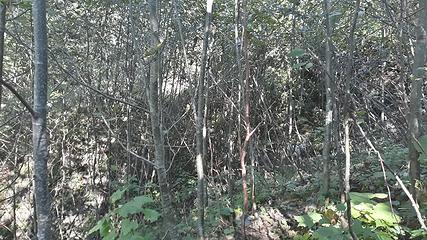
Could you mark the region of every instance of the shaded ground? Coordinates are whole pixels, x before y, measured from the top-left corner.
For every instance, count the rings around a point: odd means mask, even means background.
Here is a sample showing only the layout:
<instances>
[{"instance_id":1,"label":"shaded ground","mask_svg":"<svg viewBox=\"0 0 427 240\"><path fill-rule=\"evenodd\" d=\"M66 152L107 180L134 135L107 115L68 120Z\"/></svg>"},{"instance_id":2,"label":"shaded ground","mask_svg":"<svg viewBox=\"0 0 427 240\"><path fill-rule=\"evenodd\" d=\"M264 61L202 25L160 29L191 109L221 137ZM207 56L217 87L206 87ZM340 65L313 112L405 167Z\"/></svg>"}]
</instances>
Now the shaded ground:
<instances>
[{"instance_id":1,"label":"shaded ground","mask_svg":"<svg viewBox=\"0 0 427 240\"><path fill-rule=\"evenodd\" d=\"M294 216L301 215L306 211L314 206L310 204L311 200L310 199L304 202L299 199L285 199L277 199L274 201L270 201L259 207L255 213L247 217L245 221L246 227L246 239L251 240L268 240L291 239L297 234L297 227L298 223L295 221ZM211 239L224 239L237 240L244 239L241 228L241 224L238 218L233 227L233 224L226 220L222 221L222 229L225 235L208 238Z\"/></svg>"}]
</instances>

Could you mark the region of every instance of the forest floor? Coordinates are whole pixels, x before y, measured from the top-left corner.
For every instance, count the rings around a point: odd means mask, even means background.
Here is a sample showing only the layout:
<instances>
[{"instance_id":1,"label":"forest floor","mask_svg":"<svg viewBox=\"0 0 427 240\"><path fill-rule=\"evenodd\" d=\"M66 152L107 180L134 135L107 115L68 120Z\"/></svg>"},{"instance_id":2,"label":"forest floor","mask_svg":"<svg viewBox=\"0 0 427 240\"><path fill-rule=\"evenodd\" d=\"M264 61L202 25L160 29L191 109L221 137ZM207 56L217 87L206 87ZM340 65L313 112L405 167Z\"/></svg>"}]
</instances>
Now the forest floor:
<instances>
[{"instance_id":1,"label":"forest floor","mask_svg":"<svg viewBox=\"0 0 427 240\"><path fill-rule=\"evenodd\" d=\"M284 191L279 189L285 186L269 185L269 187L263 187L260 194L266 196L256 208L245 218L245 229L242 230L241 217L235 217L234 222L230 221L225 216L219 219L220 224L216 226L215 233L209 235L209 239L229 239L238 240L242 239L255 240L267 240L294 239L302 229L298 224L294 217L303 215L307 212L317 209L316 203L317 199L317 193L313 192L309 193L305 191L298 192L303 195L299 195L296 191Z\"/></svg>"},{"instance_id":2,"label":"forest floor","mask_svg":"<svg viewBox=\"0 0 427 240\"><path fill-rule=\"evenodd\" d=\"M207 218L208 232L208 239L228 239L273 240L284 239L307 240L315 239L326 240L350 240L346 218L346 205L342 203L340 196L341 183L338 176L331 174L331 198L327 200L319 196L320 181L321 177L316 168L311 173L303 172L304 179L301 179L301 175L296 173L290 176L279 173L275 173L266 177L262 174L256 175L256 210L249 213L245 220L245 234L243 234L240 210L242 198L239 194L233 196L235 204L222 200L212 203L211 209L221 209L215 218ZM365 152L355 156L352 169L351 185L352 219L354 231L360 239L372 240L423 239L427 239L427 232L421 230L413 208L409 202L407 197L390 173L384 173L375 156ZM385 145L384 150L384 156L388 164L398 171L404 180L405 185L409 186L409 181L405 167L405 161L406 149L399 146L393 146ZM418 200L422 216L427 216L427 198L422 200L423 194ZM427 172L423 171L422 176L427 176ZM221 210L224 206L228 206L225 211ZM231 216L235 219L230 221Z\"/></svg>"},{"instance_id":3,"label":"forest floor","mask_svg":"<svg viewBox=\"0 0 427 240\"><path fill-rule=\"evenodd\" d=\"M297 228L298 223L295 221L294 216L305 214L303 210L305 203L300 200L296 199L286 201L283 201L280 207L278 208L267 206L262 206L259 211L252 218L246 229L246 233L249 239L266 239L272 240L288 238L291 239L297 235L297 231L294 230Z\"/></svg>"}]
</instances>

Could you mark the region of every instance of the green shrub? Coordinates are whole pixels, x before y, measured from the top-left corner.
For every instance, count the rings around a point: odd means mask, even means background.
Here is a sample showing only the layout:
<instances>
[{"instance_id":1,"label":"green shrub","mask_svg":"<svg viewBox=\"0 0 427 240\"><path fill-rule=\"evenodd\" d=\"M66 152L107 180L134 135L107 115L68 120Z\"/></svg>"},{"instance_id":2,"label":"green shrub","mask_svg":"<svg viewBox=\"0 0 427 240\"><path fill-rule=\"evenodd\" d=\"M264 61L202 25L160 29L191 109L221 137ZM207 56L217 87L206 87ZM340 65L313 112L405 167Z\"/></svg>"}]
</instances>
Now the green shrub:
<instances>
[{"instance_id":1,"label":"green shrub","mask_svg":"<svg viewBox=\"0 0 427 240\"><path fill-rule=\"evenodd\" d=\"M87 234L90 235L97 233L100 235L103 240L144 240L155 239L153 232L147 228L148 224L155 222L159 219L160 215L157 211L147 206L154 202L150 197L144 196L139 196L135 197L129 201L125 202L122 201L124 195L129 189L125 188L114 192L110 198L111 204L115 207L103 217L97 223ZM137 214L142 214L144 221L139 221L135 220Z\"/></svg>"}]
</instances>

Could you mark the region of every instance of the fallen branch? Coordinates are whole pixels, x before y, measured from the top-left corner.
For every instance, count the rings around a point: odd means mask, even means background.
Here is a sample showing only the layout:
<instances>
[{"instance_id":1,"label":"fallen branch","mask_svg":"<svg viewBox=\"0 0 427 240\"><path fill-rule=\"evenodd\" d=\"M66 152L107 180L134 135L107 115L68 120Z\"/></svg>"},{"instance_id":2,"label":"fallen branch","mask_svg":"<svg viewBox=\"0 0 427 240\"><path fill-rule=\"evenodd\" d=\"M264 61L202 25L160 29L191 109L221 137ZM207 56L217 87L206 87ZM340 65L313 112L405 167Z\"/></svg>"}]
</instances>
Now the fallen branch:
<instances>
[{"instance_id":1,"label":"fallen branch","mask_svg":"<svg viewBox=\"0 0 427 240\"><path fill-rule=\"evenodd\" d=\"M400 186L409 199L416 213L417 218L421 228L427 231L427 228L424 222L423 216L420 213L418 204L415 201L412 195L406 187L403 182L400 178L384 161L384 160L379 152L374 146L367 136L366 135L366 134L360 125L360 124L357 123L358 128L372 150L376 153L381 164L383 166L393 174L397 181Z\"/></svg>"}]
</instances>

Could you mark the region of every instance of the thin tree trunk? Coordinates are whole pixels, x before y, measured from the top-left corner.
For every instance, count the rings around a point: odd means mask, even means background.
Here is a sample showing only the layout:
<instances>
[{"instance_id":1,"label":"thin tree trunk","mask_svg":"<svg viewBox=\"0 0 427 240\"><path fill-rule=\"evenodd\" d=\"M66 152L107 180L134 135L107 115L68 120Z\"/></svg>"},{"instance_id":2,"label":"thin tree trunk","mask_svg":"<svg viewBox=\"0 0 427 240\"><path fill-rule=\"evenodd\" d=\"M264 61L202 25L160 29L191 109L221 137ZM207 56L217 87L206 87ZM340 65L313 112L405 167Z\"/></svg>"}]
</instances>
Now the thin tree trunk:
<instances>
[{"instance_id":1,"label":"thin tree trunk","mask_svg":"<svg viewBox=\"0 0 427 240\"><path fill-rule=\"evenodd\" d=\"M330 19L329 14L331 6L331 0L324 0L324 12L326 35L325 58L325 93L326 97L325 112L325 128L323 150L322 154L323 158L323 182L321 192L322 195L327 196L329 192L330 180L330 157L331 139L332 117L333 113L332 102L332 81L331 77L332 73L331 66L331 34Z\"/></svg>"},{"instance_id":2,"label":"thin tree trunk","mask_svg":"<svg viewBox=\"0 0 427 240\"><path fill-rule=\"evenodd\" d=\"M203 146L203 154L204 172L207 172L207 165L208 143L208 139L211 147L211 140L209 136L208 135L208 130L207 126L208 122L208 112L209 90L209 82L205 84L204 95L205 95L203 105L203 133L202 131L203 138L203 142L202 140ZM204 184L204 204L206 208L208 205L208 184L205 175ZM211 150L210 162L211 176L213 173L214 166L212 154L213 153Z\"/></svg>"},{"instance_id":3,"label":"thin tree trunk","mask_svg":"<svg viewBox=\"0 0 427 240\"><path fill-rule=\"evenodd\" d=\"M409 41L408 36L405 31L406 18L407 4L406 0L400 0L400 21L398 21L398 33L399 41L397 49L398 59L398 63L400 70L399 79L400 77L400 84L399 84L402 96L401 98L403 105L403 112L408 115L409 109L408 103L409 101L408 97L406 93L405 84L407 81L407 71L405 63L405 57L407 53L405 46Z\"/></svg>"},{"instance_id":4,"label":"thin tree trunk","mask_svg":"<svg viewBox=\"0 0 427 240\"><path fill-rule=\"evenodd\" d=\"M204 133L206 133L204 122L205 116L204 117L205 89L205 78L207 57L207 53L209 36L211 21L213 0L207 0L206 7L205 28L203 44L202 48L201 65L199 78L197 90L197 99L196 122L196 166L198 178L198 189L197 193L198 203L198 231L199 239L204 239L204 224L205 190L205 184L204 165L205 158L203 150L206 138L205 139Z\"/></svg>"},{"instance_id":5,"label":"thin tree trunk","mask_svg":"<svg viewBox=\"0 0 427 240\"><path fill-rule=\"evenodd\" d=\"M227 104L228 111L227 132L227 142L228 148L226 165L227 169L228 194L229 200L232 206L234 203L233 195L234 191L233 170L232 162L234 157L234 138L233 140L234 132L234 127L235 127L233 119L235 115L234 112L234 107L232 103Z\"/></svg>"},{"instance_id":6,"label":"thin tree trunk","mask_svg":"<svg viewBox=\"0 0 427 240\"><path fill-rule=\"evenodd\" d=\"M235 41L235 49L237 68L238 90L238 96L237 103L238 107L237 122L237 139L238 145L240 148L241 144L241 118L240 109L241 111L242 88L241 90L242 85L240 82L242 78L242 74L241 51L241 41L239 33L240 13L240 0L235 0L234 13L234 17L235 25L234 23Z\"/></svg>"},{"instance_id":7,"label":"thin tree trunk","mask_svg":"<svg viewBox=\"0 0 427 240\"><path fill-rule=\"evenodd\" d=\"M243 15L242 24L242 51L244 59L245 66L244 70L244 74L241 74L240 84L241 86L240 88L242 92L242 102L243 108L244 124L246 131L245 138L243 142L240 147L240 160L242 179L243 205L242 218L242 229L245 238L245 219L248 209L248 198L247 179L246 160L247 156L248 148L250 144L251 133L250 116L250 72L248 48L247 27L248 21L247 4L247 0L242 0L242 11Z\"/></svg>"},{"instance_id":8,"label":"thin tree trunk","mask_svg":"<svg viewBox=\"0 0 427 240\"><path fill-rule=\"evenodd\" d=\"M255 212L257 207L256 202L256 197L255 178L255 143L253 139L250 143L249 148L249 154L251 166L251 174L250 178L251 190L251 211L254 212Z\"/></svg>"},{"instance_id":9,"label":"thin tree trunk","mask_svg":"<svg viewBox=\"0 0 427 240\"><path fill-rule=\"evenodd\" d=\"M292 131L293 133L294 115L294 111L295 105L293 89L294 85L292 81L289 85L288 108L288 119L289 117L288 124L289 124L288 131L288 138L291 139ZM292 36L290 42L291 49L295 49L295 40L296 18L294 14L292 14L292 31L291 29ZM293 71L292 66L288 66L288 76L290 81L294 80L294 77L298 77L295 75ZM295 11L295 4L293 4L292 7L292 11Z\"/></svg>"},{"instance_id":10,"label":"thin tree trunk","mask_svg":"<svg viewBox=\"0 0 427 240\"><path fill-rule=\"evenodd\" d=\"M293 125L294 105L293 92L293 88L291 85L289 89L288 104L288 119L289 117L288 124L289 124L288 131L288 136L290 140L293 130ZM289 66L289 76L292 80L292 75L293 77L291 66ZM291 49L293 49L292 46Z\"/></svg>"},{"instance_id":11,"label":"thin tree trunk","mask_svg":"<svg viewBox=\"0 0 427 240\"><path fill-rule=\"evenodd\" d=\"M14 181L13 184L12 188L13 192L13 240L16 240L17 238L17 229L18 231L17 224L17 217L16 212L17 208L16 189L17 191L16 181ZM14 164L15 168L14 173L14 177L16 177L19 175L19 171L16 166L18 165L18 148L16 144L14 147L14 155L15 153L14 160Z\"/></svg>"},{"instance_id":12,"label":"thin tree trunk","mask_svg":"<svg viewBox=\"0 0 427 240\"><path fill-rule=\"evenodd\" d=\"M381 127L385 130L384 125L385 127L385 119L386 121L385 112L385 89L386 81L384 77L381 77L381 84L380 82L381 90L381 102L382 106L380 118L381 124L384 127ZM381 33L381 55L385 54L384 53L386 39L388 36L387 37L386 27L383 27ZM384 72L387 63L386 60L387 59L384 55L383 58L382 67L384 68Z\"/></svg>"},{"instance_id":13,"label":"thin tree trunk","mask_svg":"<svg viewBox=\"0 0 427 240\"><path fill-rule=\"evenodd\" d=\"M125 61L126 77L126 81L128 89L128 96L127 101L129 102L133 91L134 79L134 70L133 66L135 61L134 56L134 37L135 39L134 32L134 21L133 23L134 15L134 7L131 1L129 1L128 8L128 21L126 33L130 40L126 42ZM132 145L132 108L129 104L126 107L126 116L127 120L126 133L127 162L128 174L129 176L137 174L132 174L131 169L132 164L133 164L132 160L132 156L130 153Z\"/></svg>"},{"instance_id":14,"label":"thin tree trunk","mask_svg":"<svg viewBox=\"0 0 427 240\"><path fill-rule=\"evenodd\" d=\"M341 147L340 132L340 125L341 121L340 114L340 102L338 101L340 90L338 89L339 84L338 80L339 79L335 80L335 75L331 74L330 76L332 84L331 89L331 99L332 103L333 121L331 129L331 148L335 148L335 161L337 165L338 171L338 176L341 181L339 192L340 196L339 196L342 203L346 202L345 201L345 183L344 179L345 177L344 168L344 164L345 160L343 156L344 155ZM334 62L331 61L330 65L330 69L334 69Z\"/></svg>"},{"instance_id":15,"label":"thin tree trunk","mask_svg":"<svg viewBox=\"0 0 427 240\"><path fill-rule=\"evenodd\" d=\"M409 169L411 180L411 185L410 187L411 193L416 199L416 184L420 177L420 164L418 160L420 154L416 149L416 142L422 133L420 122L421 112L421 104L423 80L426 76L425 70L426 58L426 34L425 23L427 20L427 0L421 0L419 3L419 8L418 17L416 25L415 59L412 69L413 77L411 83L410 106L409 119L409 134L408 138L409 150L408 158L409 164Z\"/></svg>"},{"instance_id":16,"label":"thin tree trunk","mask_svg":"<svg viewBox=\"0 0 427 240\"><path fill-rule=\"evenodd\" d=\"M360 0L356 0L356 4L354 12L353 19L348 40L349 50L347 67L346 71L345 92L345 116L344 121L345 143L345 196L347 208L346 212L349 231L352 238L354 240L358 239L353 231L352 224L350 190L351 189L350 182L351 155L350 148L350 101L351 93L350 84L353 77L353 66L355 46L355 33L360 6Z\"/></svg>"},{"instance_id":17,"label":"thin tree trunk","mask_svg":"<svg viewBox=\"0 0 427 240\"><path fill-rule=\"evenodd\" d=\"M38 240L46 240L51 239L50 200L48 186L48 171L47 167L48 155L48 138L46 129L47 121L47 81L48 73L47 50L48 45L47 40L46 9L46 0L34 0L32 6L32 12L34 27L34 65L35 69L34 78L34 113L32 121L33 129L33 144L34 178L35 200L37 231L37 236Z\"/></svg>"},{"instance_id":18,"label":"thin tree trunk","mask_svg":"<svg viewBox=\"0 0 427 240\"><path fill-rule=\"evenodd\" d=\"M150 116L153 140L155 151L155 168L157 172L161 198L162 213L164 224L164 230L169 239L175 239L178 237L175 226L175 217L173 213L173 209L170 190L167 178L167 174L165 166L165 156L164 139L162 121L160 115L162 109L159 106L159 85L161 75L161 71L160 67L161 63L161 51L159 35L158 6L158 0L149 0L149 7L150 15L149 17L151 29L151 47L154 52L154 56L150 61L150 75L146 87Z\"/></svg>"},{"instance_id":19,"label":"thin tree trunk","mask_svg":"<svg viewBox=\"0 0 427 240\"><path fill-rule=\"evenodd\" d=\"M6 21L6 5L3 1L3 3L0 3L0 79L3 80L3 67L4 49L4 37ZM1 110L2 101L3 95L3 87L0 83L0 112Z\"/></svg>"}]
</instances>

